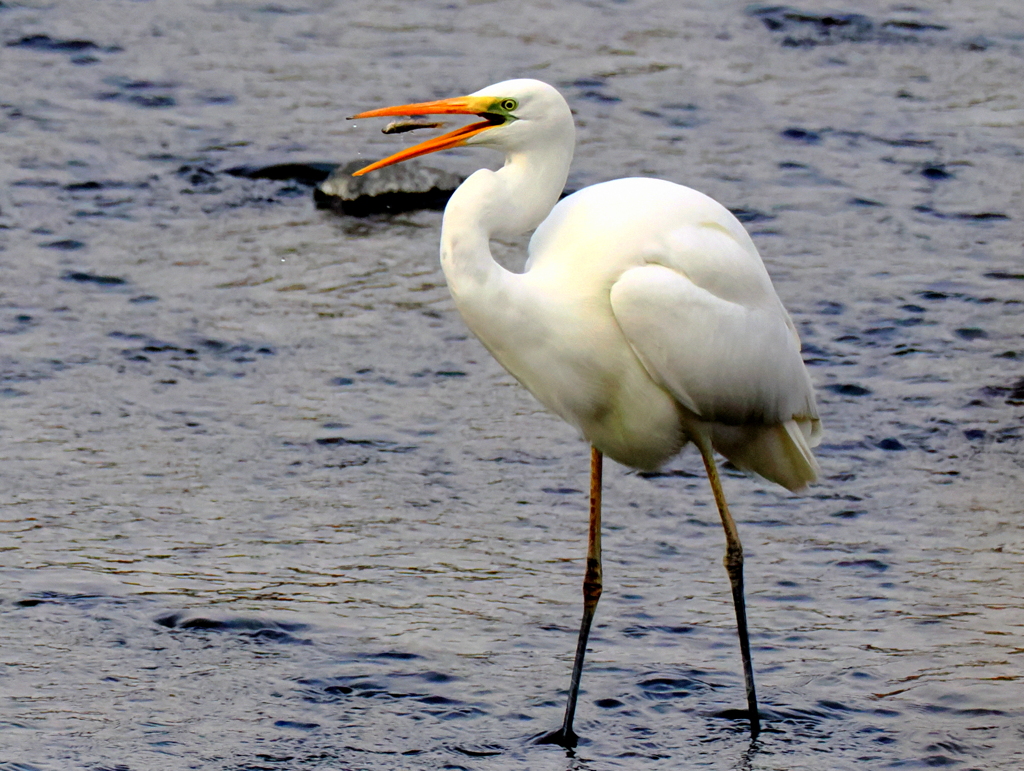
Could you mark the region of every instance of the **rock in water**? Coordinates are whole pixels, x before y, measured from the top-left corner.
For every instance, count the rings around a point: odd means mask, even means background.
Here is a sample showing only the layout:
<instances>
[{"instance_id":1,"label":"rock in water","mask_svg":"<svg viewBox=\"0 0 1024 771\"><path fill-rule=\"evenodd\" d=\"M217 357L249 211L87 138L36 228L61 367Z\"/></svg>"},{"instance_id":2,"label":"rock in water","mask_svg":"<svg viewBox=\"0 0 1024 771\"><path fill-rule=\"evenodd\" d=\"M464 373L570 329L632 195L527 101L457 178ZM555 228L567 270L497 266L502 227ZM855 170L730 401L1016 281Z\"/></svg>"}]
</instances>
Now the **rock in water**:
<instances>
[{"instance_id":1,"label":"rock in water","mask_svg":"<svg viewBox=\"0 0 1024 771\"><path fill-rule=\"evenodd\" d=\"M383 168L361 177L353 177L352 173L373 161L357 160L339 167L314 192L314 199L318 208L330 209L350 216L363 216L380 213L397 213L418 209L443 209L453 192L464 179L462 176L423 165L415 161Z\"/></svg>"}]
</instances>

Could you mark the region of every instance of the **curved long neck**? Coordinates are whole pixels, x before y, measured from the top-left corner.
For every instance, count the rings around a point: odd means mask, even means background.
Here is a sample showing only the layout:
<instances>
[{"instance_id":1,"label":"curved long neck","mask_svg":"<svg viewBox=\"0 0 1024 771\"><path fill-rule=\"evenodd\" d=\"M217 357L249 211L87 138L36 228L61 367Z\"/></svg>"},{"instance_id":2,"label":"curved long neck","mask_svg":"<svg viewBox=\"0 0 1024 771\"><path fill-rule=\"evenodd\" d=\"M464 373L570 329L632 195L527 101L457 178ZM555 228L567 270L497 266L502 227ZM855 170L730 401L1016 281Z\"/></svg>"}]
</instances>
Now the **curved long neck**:
<instances>
[{"instance_id":1,"label":"curved long neck","mask_svg":"<svg viewBox=\"0 0 1024 771\"><path fill-rule=\"evenodd\" d=\"M535 229L544 219L557 201L566 181L573 150L573 137L569 136L567 141L555 142L523 152L509 152L504 165L499 171L478 170L456 190L445 209L441 238L441 261L450 289L462 311L462 300L494 293L509 274L492 257L488 243L492 237L515 236Z\"/></svg>"}]
</instances>

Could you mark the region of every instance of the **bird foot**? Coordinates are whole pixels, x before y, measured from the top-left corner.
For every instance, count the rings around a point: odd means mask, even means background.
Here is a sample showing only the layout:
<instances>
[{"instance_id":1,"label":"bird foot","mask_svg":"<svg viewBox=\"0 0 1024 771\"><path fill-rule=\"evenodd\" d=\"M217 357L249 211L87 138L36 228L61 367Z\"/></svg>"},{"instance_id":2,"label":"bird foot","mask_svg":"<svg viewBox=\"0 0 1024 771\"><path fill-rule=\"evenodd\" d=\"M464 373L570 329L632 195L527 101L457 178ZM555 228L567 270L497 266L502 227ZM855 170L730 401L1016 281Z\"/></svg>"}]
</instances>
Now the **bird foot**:
<instances>
[{"instance_id":1,"label":"bird foot","mask_svg":"<svg viewBox=\"0 0 1024 771\"><path fill-rule=\"evenodd\" d=\"M578 735L570 729L567 733L563 727L559 729L543 734L534 739L533 743L542 745L547 744L556 744L568 750L575 748L578 742Z\"/></svg>"}]
</instances>

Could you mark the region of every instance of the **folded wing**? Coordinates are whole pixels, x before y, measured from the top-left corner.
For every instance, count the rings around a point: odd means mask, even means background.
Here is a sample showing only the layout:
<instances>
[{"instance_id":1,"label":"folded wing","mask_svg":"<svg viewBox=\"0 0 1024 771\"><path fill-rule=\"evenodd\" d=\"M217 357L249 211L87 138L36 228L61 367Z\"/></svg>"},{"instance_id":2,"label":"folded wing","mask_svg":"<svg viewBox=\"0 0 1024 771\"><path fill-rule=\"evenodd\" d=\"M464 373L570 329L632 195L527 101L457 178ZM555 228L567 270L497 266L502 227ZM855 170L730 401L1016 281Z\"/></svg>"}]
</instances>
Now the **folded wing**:
<instances>
[{"instance_id":1,"label":"folded wing","mask_svg":"<svg viewBox=\"0 0 1024 771\"><path fill-rule=\"evenodd\" d=\"M625 270L611 288L611 305L617 322L650 376L698 418L714 447L738 466L754 471L790 489L798 489L816 478L817 465L810 450L820 431L812 387L800 354L800 341L751 242L738 241L731 231L714 222L685 226L672 232L657 253L649 256L646 264Z\"/></svg>"}]
</instances>

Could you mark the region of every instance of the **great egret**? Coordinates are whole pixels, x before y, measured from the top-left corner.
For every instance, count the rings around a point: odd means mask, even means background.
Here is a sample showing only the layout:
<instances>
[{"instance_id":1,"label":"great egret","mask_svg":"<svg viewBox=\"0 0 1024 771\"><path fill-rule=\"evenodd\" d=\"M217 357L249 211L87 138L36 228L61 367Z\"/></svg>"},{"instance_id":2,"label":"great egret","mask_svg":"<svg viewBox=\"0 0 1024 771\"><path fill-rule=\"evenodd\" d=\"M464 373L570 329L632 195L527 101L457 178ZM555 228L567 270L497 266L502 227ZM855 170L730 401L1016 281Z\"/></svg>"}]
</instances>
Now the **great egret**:
<instances>
[{"instance_id":1,"label":"great egret","mask_svg":"<svg viewBox=\"0 0 1024 771\"><path fill-rule=\"evenodd\" d=\"M726 208L700 192L660 179L628 178L592 185L559 201L574 151L575 133L570 107L554 87L533 79L501 81L468 96L370 110L353 118L469 113L484 118L365 166L356 176L427 153L464 145L493 148L505 154L504 166L499 171L477 170L455 191L445 209L441 234L441 262L451 294L465 322L495 358L547 408L579 429L592 446L590 523L582 619L563 725L543 739L571 748L578 739L572 728L587 640L602 587L600 494L602 455L637 469L654 470L692 441L700 451L725 531L725 561L735 605L752 737L760 730L745 611L742 546L721 486L713 454L715 450L740 467L795 491L816 479L817 465L811 450L821 432L812 386L801 356L799 337L746 230ZM510 273L492 258L489 239L533 231L524 272Z\"/></svg>"}]
</instances>

